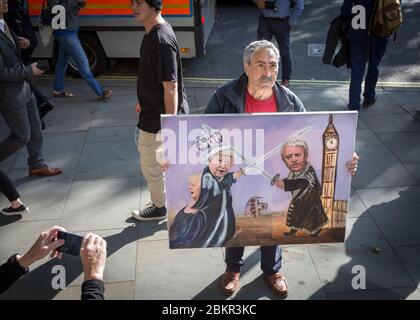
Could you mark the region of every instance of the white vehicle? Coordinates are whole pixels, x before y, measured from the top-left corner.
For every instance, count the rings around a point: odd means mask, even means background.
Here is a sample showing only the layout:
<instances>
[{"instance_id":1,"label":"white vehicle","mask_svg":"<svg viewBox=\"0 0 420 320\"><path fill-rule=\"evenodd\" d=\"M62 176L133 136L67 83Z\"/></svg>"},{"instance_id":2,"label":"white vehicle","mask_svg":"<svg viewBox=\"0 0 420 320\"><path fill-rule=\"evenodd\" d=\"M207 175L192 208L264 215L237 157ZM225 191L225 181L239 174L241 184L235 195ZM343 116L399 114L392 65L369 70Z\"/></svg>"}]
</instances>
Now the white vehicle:
<instances>
[{"instance_id":1,"label":"white vehicle","mask_svg":"<svg viewBox=\"0 0 420 320\"><path fill-rule=\"evenodd\" d=\"M139 58L140 45L144 32L144 27L134 20L130 0L88 0L86 6L80 11L81 23L79 38L90 62L91 68L95 75L101 74L115 58ZM174 29L181 52L183 58L191 58L204 55L206 44L215 21L216 9L216 0L163 0L162 14ZM34 54L34 58L49 58L55 61L57 50L55 41L51 41L47 47L43 47L40 40ZM34 27L37 29L39 24L39 16L44 0L29 0L29 9ZM70 67L77 70L71 62Z\"/></svg>"}]
</instances>

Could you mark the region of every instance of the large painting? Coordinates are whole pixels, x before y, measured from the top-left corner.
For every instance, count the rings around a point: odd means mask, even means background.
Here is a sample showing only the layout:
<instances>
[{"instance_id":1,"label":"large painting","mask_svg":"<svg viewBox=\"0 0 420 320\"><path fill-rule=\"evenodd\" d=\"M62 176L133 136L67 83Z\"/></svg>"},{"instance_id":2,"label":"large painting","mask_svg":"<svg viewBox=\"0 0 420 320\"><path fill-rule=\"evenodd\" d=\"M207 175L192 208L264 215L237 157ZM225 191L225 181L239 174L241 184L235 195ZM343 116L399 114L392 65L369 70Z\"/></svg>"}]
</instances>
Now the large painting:
<instances>
[{"instance_id":1,"label":"large painting","mask_svg":"<svg viewBox=\"0 0 420 320\"><path fill-rule=\"evenodd\" d=\"M157 152L158 161L169 163L165 172L165 187L167 200L169 243L171 249L235 246L344 242L351 178L345 164L351 159L354 150L357 120L357 112L308 113L288 113L241 115L202 115L162 116L162 149Z\"/></svg>"}]
</instances>

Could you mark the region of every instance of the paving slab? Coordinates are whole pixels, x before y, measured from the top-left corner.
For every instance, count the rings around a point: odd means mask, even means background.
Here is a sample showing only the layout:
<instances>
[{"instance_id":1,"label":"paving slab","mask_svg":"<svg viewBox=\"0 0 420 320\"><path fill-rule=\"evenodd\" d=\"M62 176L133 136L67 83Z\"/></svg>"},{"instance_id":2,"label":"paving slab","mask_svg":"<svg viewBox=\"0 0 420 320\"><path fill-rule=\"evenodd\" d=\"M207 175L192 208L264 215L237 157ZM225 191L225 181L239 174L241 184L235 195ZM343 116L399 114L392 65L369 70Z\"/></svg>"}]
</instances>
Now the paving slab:
<instances>
[{"instance_id":1,"label":"paving slab","mask_svg":"<svg viewBox=\"0 0 420 320\"><path fill-rule=\"evenodd\" d=\"M361 217L357 218L348 218L346 228L346 237L345 244L346 250L351 250L352 253L370 253L381 252L390 253L392 250L391 246L389 245L385 236L376 224L375 220L370 217Z\"/></svg>"},{"instance_id":2,"label":"paving slab","mask_svg":"<svg viewBox=\"0 0 420 320\"><path fill-rule=\"evenodd\" d=\"M389 148L398 159L402 163L420 163L420 132L416 133L395 133L379 134L379 137L384 144Z\"/></svg>"},{"instance_id":3,"label":"paving slab","mask_svg":"<svg viewBox=\"0 0 420 320\"><path fill-rule=\"evenodd\" d=\"M373 115L363 114L363 112L360 116L371 130L376 133L396 133L405 132L420 131L420 121L416 120L410 113L400 114Z\"/></svg>"},{"instance_id":4,"label":"paving slab","mask_svg":"<svg viewBox=\"0 0 420 320\"><path fill-rule=\"evenodd\" d=\"M362 290L354 292L348 293L340 293L328 294L328 299L333 300L420 300L420 292L414 287L410 287L408 288L393 289L381 290Z\"/></svg>"},{"instance_id":5,"label":"paving slab","mask_svg":"<svg viewBox=\"0 0 420 320\"><path fill-rule=\"evenodd\" d=\"M131 224L125 221L131 216L131 208L139 206L140 188L140 179L136 177L134 178L123 178L81 181L77 181L73 182L64 212L61 223L65 228L72 231L99 230L118 228L124 228Z\"/></svg>"},{"instance_id":6,"label":"paving slab","mask_svg":"<svg viewBox=\"0 0 420 320\"><path fill-rule=\"evenodd\" d=\"M361 159L359 162L357 174L352 179L352 186L357 189L362 188L368 188L387 187L413 185L417 184L417 182L410 173L385 146L378 145L376 146L363 146L355 149Z\"/></svg>"},{"instance_id":7,"label":"paving slab","mask_svg":"<svg viewBox=\"0 0 420 320\"><path fill-rule=\"evenodd\" d=\"M405 267L408 271L415 285L420 289L420 246L408 246L404 247L396 247L395 250L397 255L401 262Z\"/></svg>"},{"instance_id":8,"label":"paving slab","mask_svg":"<svg viewBox=\"0 0 420 320\"><path fill-rule=\"evenodd\" d=\"M8 175L15 185L21 196L22 201L29 206L30 211L22 217L21 221L56 220L61 218L67 199L75 172L75 168L69 167L64 167L61 175L49 177L29 177L27 169L12 169ZM4 198L0 199L0 204L3 208L9 205L8 201Z\"/></svg>"},{"instance_id":9,"label":"paving slab","mask_svg":"<svg viewBox=\"0 0 420 320\"><path fill-rule=\"evenodd\" d=\"M385 93L388 97L396 102L401 105L411 105L418 104L420 99L420 93L418 90L414 91L404 91L400 92L392 91L392 92L387 90Z\"/></svg>"},{"instance_id":10,"label":"paving slab","mask_svg":"<svg viewBox=\"0 0 420 320\"><path fill-rule=\"evenodd\" d=\"M363 115L389 114L405 114L406 110L399 104L392 99L386 94L382 90L378 90L377 95L377 99L376 103L368 108L362 108L361 113ZM337 90L337 93L347 104L348 100L348 91ZM363 96L361 102L363 102Z\"/></svg>"},{"instance_id":11,"label":"paving slab","mask_svg":"<svg viewBox=\"0 0 420 320\"><path fill-rule=\"evenodd\" d=\"M104 142L98 142L86 143L83 153L81 157L75 179L78 180L86 180L110 178L133 177L138 177L140 173L139 156L134 141L108 141Z\"/></svg>"},{"instance_id":12,"label":"paving slab","mask_svg":"<svg viewBox=\"0 0 420 320\"><path fill-rule=\"evenodd\" d=\"M106 284L105 295L105 300L134 300L134 291L135 285L134 281L127 281L129 282L109 283ZM72 286L65 289L66 290L59 291L53 299L56 300L76 300L80 299L81 293L81 286ZM41 296L45 296L45 294L42 290L40 293Z\"/></svg>"},{"instance_id":13,"label":"paving slab","mask_svg":"<svg viewBox=\"0 0 420 320\"><path fill-rule=\"evenodd\" d=\"M417 228L420 224L420 219L418 207L418 200L420 193L420 186L412 186L410 187L391 188L369 189L365 189L357 191L362 200L366 204L371 216L375 221L386 237L389 242L392 246L420 245L420 235Z\"/></svg>"},{"instance_id":14,"label":"paving slab","mask_svg":"<svg viewBox=\"0 0 420 320\"><path fill-rule=\"evenodd\" d=\"M381 145L382 143L378 136L369 129L357 129L356 138L356 148L359 148L363 146Z\"/></svg>"},{"instance_id":15,"label":"paving slab","mask_svg":"<svg viewBox=\"0 0 420 320\"><path fill-rule=\"evenodd\" d=\"M120 127L108 127L90 128L88 134L86 142L91 143L101 142L116 141L123 141L125 140L130 141L134 141L136 126L122 126Z\"/></svg>"},{"instance_id":16,"label":"paving slab","mask_svg":"<svg viewBox=\"0 0 420 320\"><path fill-rule=\"evenodd\" d=\"M420 184L420 164L416 163L417 164L405 164L405 166Z\"/></svg>"},{"instance_id":17,"label":"paving slab","mask_svg":"<svg viewBox=\"0 0 420 320\"><path fill-rule=\"evenodd\" d=\"M44 120L46 125L46 128L44 132L64 132L83 131L87 131L91 124L93 114L84 115L80 116L74 115L69 115L65 116L59 115L55 115L50 113L45 116Z\"/></svg>"},{"instance_id":18,"label":"paving slab","mask_svg":"<svg viewBox=\"0 0 420 320\"><path fill-rule=\"evenodd\" d=\"M298 90L292 90L303 103L308 111L344 111L348 110L345 102L341 99L339 97L335 91L330 89L312 90Z\"/></svg>"},{"instance_id":19,"label":"paving slab","mask_svg":"<svg viewBox=\"0 0 420 320\"><path fill-rule=\"evenodd\" d=\"M348 292L353 292L352 281L356 274L354 267L362 266L366 272L366 290L396 288L413 287L413 283L405 271L405 270L393 252L366 253L355 253L350 249L345 250L344 244L327 244L325 245L311 245L309 248L315 267L327 293ZM360 250L355 251L360 252Z\"/></svg>"},{"instance_id":20,"label":"paving slab","mask_svg":"<svg viewBox=\"0 0 420 320\"><path fill-rule=\"evenodd\" d=\"M76 167L78 164L84 144L86 136L86 132L76 132L54 133L50 132L44 136L42 151L42 153L46 163L51 167ZM16 168L27 168L27 161L28 153L25 147L20 153L13 167Z\"/></svg>"},{"instance_id":21,"label":"paving slab","mask_svg":"<svg viewBox=\"0 0 420 320\"><path fill-rule=\"evenodd\" d=\"M369 213L366 207L363 203L358 195L356 190L352 188L350 193L349 210L347 216L348 218L352 218L367 217L369 216Z\"/></svg>"},{"instance_id":22,"label":"paving slab","mask_svg":"<svg viewBox=\"0 0 420 320\"><path fill-rule=\"evenodd\" d=\"M219 278L224 271L224 264L220 248L210 249L188 249L170 250L168 246L168 241L160 241L138 242L135 298L141 300L151 300L156 299L160 300L185 299L210 299L220 300L225 298L220 292L218 288L219 282Z\"/></svg>"}]
</instances>

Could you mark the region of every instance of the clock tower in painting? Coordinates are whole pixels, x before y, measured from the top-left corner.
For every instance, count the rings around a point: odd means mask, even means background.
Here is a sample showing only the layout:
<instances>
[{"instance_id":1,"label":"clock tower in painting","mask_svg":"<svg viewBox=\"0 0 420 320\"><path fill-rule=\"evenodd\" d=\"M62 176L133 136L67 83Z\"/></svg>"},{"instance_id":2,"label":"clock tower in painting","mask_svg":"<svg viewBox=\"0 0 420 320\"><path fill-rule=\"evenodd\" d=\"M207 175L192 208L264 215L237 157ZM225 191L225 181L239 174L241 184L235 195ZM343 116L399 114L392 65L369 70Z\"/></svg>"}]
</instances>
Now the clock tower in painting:
<instances>
[{"instance_id":1,"label":"clock tower in painting","mask_svg":"<svg viewBox=\"0 0 420 320\"><path fill-rule=\"evenodd\" d=\"M334 216L334 199L336 182L337 168L338 155L339 143L339 136L337 131L333 123L333 115L330 113L327 127L322 136L323 142L323 159L322 182L322 193L321 200L324 207L326 213L330 222L329 225L332 227L334 224L333 218Z\"/></svg>"}]
</instances>

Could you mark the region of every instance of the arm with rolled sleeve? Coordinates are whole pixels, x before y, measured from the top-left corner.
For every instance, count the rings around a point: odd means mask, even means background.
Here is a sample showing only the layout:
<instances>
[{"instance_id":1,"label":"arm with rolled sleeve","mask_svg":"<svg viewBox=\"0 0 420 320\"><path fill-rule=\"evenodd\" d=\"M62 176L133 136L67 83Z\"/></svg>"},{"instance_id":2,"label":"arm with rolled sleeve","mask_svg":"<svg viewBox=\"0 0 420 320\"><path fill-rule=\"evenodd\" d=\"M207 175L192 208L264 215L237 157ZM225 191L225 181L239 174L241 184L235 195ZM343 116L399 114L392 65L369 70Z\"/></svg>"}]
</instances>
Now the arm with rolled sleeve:
<instances>
[{"instance_id":1,"label":"arm with rolled sleeve","mask_svg":"<svg viewBox=\"0 0 420 320\"><path fill-rule=\"evenodd\" d=\"M289 19L289 23L291 27L292 26L296 25L299 18L303 12L304 8L304 0L295 0L295 5Z\"/></svg>"}]
</instances>

